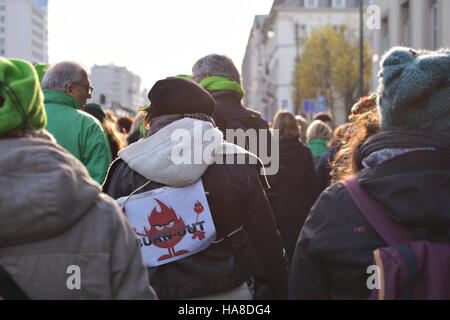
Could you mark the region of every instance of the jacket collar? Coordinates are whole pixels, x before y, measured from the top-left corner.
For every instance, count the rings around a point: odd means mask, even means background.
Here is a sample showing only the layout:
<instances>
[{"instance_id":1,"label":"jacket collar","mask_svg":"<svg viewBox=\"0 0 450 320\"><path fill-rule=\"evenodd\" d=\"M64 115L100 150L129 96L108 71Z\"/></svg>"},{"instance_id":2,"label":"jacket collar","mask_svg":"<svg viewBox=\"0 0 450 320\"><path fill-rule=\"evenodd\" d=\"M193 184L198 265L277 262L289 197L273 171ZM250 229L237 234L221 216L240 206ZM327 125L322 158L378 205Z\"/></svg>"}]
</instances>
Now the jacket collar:
<instances>
[{"instance_id":1,"label":"jacket collar","mask_svg":"<svg viewBox=\"0 0 450 320\"><path fill-rule=\"evenodd\" d=\"M45 104L53 103L70 107L80 110L81 108L79 102L74 98L70 96L63 92L56 91L47 89L46 89L42 91L44 92Z\"/></svg>"}]
</instances>

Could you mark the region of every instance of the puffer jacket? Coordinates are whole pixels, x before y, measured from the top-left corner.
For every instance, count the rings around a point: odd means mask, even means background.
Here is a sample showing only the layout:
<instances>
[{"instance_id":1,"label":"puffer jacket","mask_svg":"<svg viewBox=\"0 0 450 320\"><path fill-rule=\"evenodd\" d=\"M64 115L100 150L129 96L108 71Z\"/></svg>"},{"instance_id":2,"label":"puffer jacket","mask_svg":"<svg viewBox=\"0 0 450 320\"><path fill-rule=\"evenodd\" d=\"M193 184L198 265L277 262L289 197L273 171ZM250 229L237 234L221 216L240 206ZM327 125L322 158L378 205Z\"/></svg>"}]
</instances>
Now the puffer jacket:
<instances>
[{"instance_id":1,"label":"puffer jacket","mask_svg":"<svg viewBox=\"0 0 450 320\"><path fill-rule=\"evenodd\" d=\"M46 130L54 136L58 144L67 150L85 165L92 178L100 184L102 184L106 175L108 168L112 161L112 157L108 137L99 121L89 114L80 110L80 106L76 100L64 93L51 90L44 90L45 103L45 107L47 114L48 122Z\"/></svg>"},{"instance_id":2,"label":"puffer jacket","mask_svg":"<svg viewBox=\"0 0 450 320\"><path fill-rule=\"evenodd\" d=\"M342 185L338 183L331 186L323 192L314 206L300 234L293 260L289 284L289 299L367 299L371 293L366 284L369 276L366 269L372 264L373 252L376 248L388 246L364 217ZM419 142L422 137L411 132L401 134L383 133L372 138L363 147L361 152L363 159L369 159L369 155L385 148L398 149L408 149L406 153L375 164L361 171L358 175L358 181L362 189L381 205L391 219L412 230L416 240L426 240L450 243L450 133L435 134L423 143ZM397 141L399 135L403 136L402 141Z\"/></svg>"},{"instance_id":3,"label":"puffer jacket","mask_svg":"<svg viewBox=\"0 0 450 320\"><path fill-rule=\"evenodd\" d=\"M183 118L165 127L148 138L132 145L119 153L120 158L113 163L103 186L105 192L116 199L128 195L151 180L153 181L139 192L151 190L167 185L182 187L202 180L216 230L217 240L221 240L233 232L240 231L224 241L212 244L206 249L193 255L161 266L149 268L150 282L160 299L173 299L192 298L210 295L227 291L237 287L253 276L269 285L272 294L269 298L277 299L287 298L287 263L283 256L280 237L277 231L272 211L258 177L257 171L248 165L228 164L216 164L206 165L203 170L198 170L198 165L175 165L170 161L171 152L175 144L170 138L170 133L178 128L185 128L183 124L206 122ZM145 144L155 142L151 146Z\"/></svg>"},{"instance_id":4,"label":"puffer jacket","mask_svg":"<svg viewBox=\"0 0 450 320\"><path fill-rule=\"evenodd\" d=\"M0 184L2 188L0 195L0 263L30 299L153 299L157 296L148 284L148 276L142 260L139 245L126 218L112 199L101 193L100 186L91 179L87 171L78 160L51 140L47 133L35 133L24 138L0 139ZM77 274L81 276L78 290L76 278ZM70 266L79 266L78 272Z\"/></svg>"}]
</instances>

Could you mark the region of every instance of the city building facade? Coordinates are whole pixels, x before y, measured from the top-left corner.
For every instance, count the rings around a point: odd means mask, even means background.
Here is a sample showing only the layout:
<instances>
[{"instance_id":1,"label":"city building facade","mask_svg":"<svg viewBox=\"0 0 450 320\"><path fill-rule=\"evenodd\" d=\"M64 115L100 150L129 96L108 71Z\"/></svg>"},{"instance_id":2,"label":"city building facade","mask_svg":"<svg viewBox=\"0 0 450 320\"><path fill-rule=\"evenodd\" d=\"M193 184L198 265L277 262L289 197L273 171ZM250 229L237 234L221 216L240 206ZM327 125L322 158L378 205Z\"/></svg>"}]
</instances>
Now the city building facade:
<instances>
[{"instance_id":1,"label":"city building facade","mask_svg":"<svg viewBox=\"0 0 450 320\"><path fill-rule=\"evenodd\" d=\"M0 0L0 55L9 58L18 58L26 60L32 63L48 63L48 19L47 10L48 0Z\"/></svg>"},{"instance_id":2,"label":"city building facade","mask_svg":"<svg viewBox=\"0 0 450 320\"><path fill-rule=\"evenodd\" d=\"M99 103L107 109L114 109L117 114L133 114L137 113L139 107L141 107L148 103L147 92L143 85L140 77L131 72L125 67L116 66L112 64L108 65L94 65L91 69L90 80L94 89L91 100L89 102Z\"/></svg>"},{"instance_id":3,"label":"city building facade","mask_svg":"<svg viewBox=\"0 0 450 320\"><path fill-rule=\"evenodd\" d=\"M310 35L313 28L329 25L338 28L344 24L357 29L359 25L359 0L275 0L269 14L264 16L256 16L250 35L242 67L243 85L246 92L245 99L246 105L261 112L264 118L270 121L278 110L288 110L299 115L303 110L302 106L295 106L292 97L293 93L292 80L297 57L301 55L304 41ZM337 122L344 122L345 115L344 106L337 105L334 110Z\"/></svg>"},{"instance_id":4,"label":"city building facade","mask_svg":"<svg viewBox=\"0 0 450 320\"><path fill-rule=\"evenodd\" d=\"M394 46L402 45L420 49L436 50L440 48L450 48L450 1L446 0L374 0L373 4L379 8L380 20L379 29L372 30L373 64L372 89L376 91L377 85L377 76L379 69L379 63L384 53Z\"/></svg>"}]
</instances>

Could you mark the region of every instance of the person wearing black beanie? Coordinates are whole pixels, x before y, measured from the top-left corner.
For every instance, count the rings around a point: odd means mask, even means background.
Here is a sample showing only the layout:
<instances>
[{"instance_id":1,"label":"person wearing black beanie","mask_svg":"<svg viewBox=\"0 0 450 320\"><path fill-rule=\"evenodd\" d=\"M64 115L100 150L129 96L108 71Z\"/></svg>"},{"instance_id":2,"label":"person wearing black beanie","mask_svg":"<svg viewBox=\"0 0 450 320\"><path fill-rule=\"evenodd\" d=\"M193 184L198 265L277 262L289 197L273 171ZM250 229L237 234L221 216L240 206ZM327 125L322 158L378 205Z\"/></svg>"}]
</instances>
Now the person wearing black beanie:
<instances>
[{"instance_id":1,"label":"person wearing black beanie","mask_svg":"<svg viewBox=\"0 0 450 320\"><path fill-rule=\"evenodd\" d=\"M215 110L216 104L213 98L208 92L198 85L192 80L184 78L173 77L157 81L148 94L148 97L151 103L147 110L149 118L154 118L162 115L175 114L188 114L203 113L211 116Z\"/></svg>"},{"instance_id":2,"label":"person wearing black beanie","mask_svg":"<svg viewBox=\"0 0 450 320\"><path fill-rule=\"evenodd\" d=\"M104 192L116 199L138 192L145 192L166 187L184 188L201 182L216 230L215 241L198 253L184 256L192 248L188 247L171 262L159 265L146 261L150 276L150 282L155 289L160 299L212 299L245 300L256 298L250 284L264 280L268 294L265 298L282 299L287 297L287 262L283 255L280 236L275 225L273 213L254 167L246 164L234 164L220 162L230 154L232 159L239 154L249 157L255 156L233 144L226 143L211 117L215 110L216 102L208 92L192 80L178 77L157 81L148 94L150 105L146 110L150 128L149 136L133 144L119 152L119 157L111 166L103 187ZM201 150L202 162L175 163L173 155L175 150L181 149L192 155ZM187 139L173 139L173 134L188 133ZM213 162L205 161L206 150L211 150ZM196 132L201 132L203 139L197 140ZM193 210L189 207L180 210Z\"/></svg>"}]
</instances>

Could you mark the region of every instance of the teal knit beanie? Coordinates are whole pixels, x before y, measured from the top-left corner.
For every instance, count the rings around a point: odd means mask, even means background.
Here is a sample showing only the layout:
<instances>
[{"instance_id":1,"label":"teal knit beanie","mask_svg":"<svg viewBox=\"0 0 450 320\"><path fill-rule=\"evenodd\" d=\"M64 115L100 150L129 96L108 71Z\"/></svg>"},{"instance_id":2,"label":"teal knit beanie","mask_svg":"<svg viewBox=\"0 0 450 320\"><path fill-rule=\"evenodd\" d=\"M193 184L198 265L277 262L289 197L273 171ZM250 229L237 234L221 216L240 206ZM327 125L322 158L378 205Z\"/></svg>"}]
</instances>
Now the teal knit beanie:
<instances>
[{"instance_id":1,"label":"teal knit beanie","mask_svg":"<svg viewBox=\"0 0 450 320\"><path fill-rule=\"evenodd\" d=\"M450 49L432 52L428 51L417 51L411 48L395 47L385 54L381 62L381 70L379 74L379 89L378 106L381 118L381 126L383 130L429 130L446 131L450 130Z\"/></svg>"}]
</instances>

